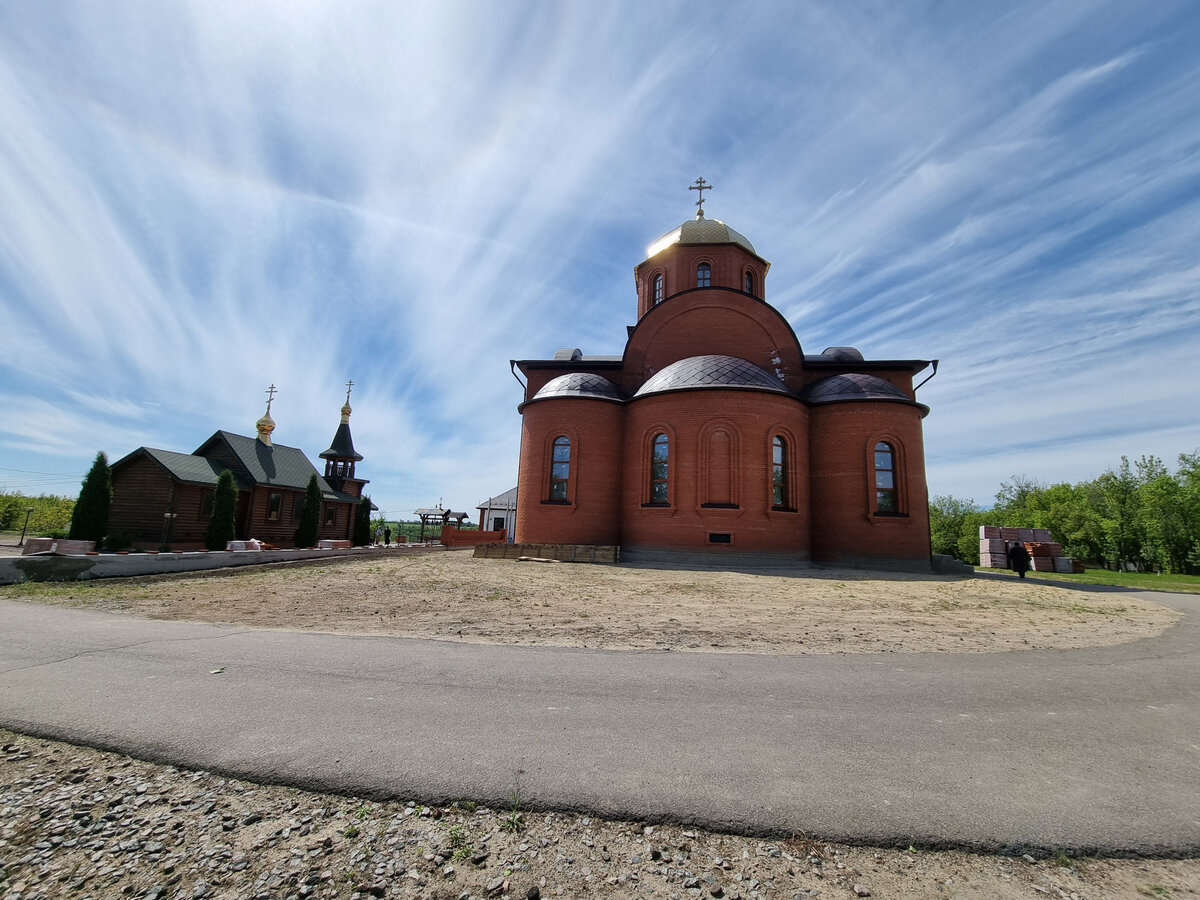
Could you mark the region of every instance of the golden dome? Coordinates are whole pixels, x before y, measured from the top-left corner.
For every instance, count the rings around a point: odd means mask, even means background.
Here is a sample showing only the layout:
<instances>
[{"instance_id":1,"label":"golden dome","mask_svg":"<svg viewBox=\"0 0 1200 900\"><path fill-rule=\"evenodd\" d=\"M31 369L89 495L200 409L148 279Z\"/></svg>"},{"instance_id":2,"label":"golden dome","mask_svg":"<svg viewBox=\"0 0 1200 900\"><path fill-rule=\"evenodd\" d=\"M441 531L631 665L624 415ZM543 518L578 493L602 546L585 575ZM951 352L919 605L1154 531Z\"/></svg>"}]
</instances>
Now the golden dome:
<instances>
[{"instance_id":1,"label":"golden dome","mask_svg":"<svg viewBox=\"0 0 1200 900\"><path fill-rule=\"evenodd\" d=\"M730 243L739 245L751 253L757 255L753 246L747 238L718 219L709 219L700 214L693 220L686 221L654 242L647 251L647 258L651 258L674 244L721 244Z\"/></svg>"}]
</instances>

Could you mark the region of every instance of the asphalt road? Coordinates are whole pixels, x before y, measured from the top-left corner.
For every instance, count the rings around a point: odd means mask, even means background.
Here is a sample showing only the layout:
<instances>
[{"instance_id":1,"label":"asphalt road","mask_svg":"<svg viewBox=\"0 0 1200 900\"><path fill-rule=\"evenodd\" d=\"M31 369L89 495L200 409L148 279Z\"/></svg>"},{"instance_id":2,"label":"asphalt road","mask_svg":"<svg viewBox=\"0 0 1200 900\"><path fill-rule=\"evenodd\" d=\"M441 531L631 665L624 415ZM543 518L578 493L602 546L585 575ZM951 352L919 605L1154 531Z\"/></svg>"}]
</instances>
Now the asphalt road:
<instances>
[{"instance_id":1,"label":"asphalt road","mask_svg":"<svg viewBox=\"0 0 1200 900\"><path fill-rule=\"evenodd\" d=\"M1148 594L1152 599L1187 611L1184 621L1159 638L1103 649L979 654L903 654L775 657L738 654L597 651L476 645L384 637L283 632L158 621L0 600L0 727L249 779L376 798L406 798L438 803L464 797L499 807L518 794L525 808L556 808L645 821L673 821L747 833L792 834L856 843L1174 855L1200 852L1200 596Z\"/></svg>"}]
</instances>

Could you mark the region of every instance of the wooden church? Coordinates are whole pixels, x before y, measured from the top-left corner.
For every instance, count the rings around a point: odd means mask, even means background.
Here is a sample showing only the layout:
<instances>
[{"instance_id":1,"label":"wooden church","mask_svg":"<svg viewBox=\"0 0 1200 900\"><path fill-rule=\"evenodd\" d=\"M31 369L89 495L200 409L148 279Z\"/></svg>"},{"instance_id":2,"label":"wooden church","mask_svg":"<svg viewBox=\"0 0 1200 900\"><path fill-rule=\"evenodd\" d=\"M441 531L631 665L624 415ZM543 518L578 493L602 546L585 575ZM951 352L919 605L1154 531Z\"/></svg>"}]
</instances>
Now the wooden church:
<instances>
[{"instance_id":1,"label":"wooden church","mask_svg":"<svg viewBox=\"0 0 1200 900\"><path fill-rule=\"evenodd\" d=\"M237 540L257 539L279 547L293 547L293 535L301 520L310 476L317 474L322 498L318 539L352 540L355 515L367 480L356 476L356 464L364 458L354 450L350 427L350 384L331 446L319 455L325 462L323 476L300 449L276 443L271 439L276 425L269 412L276 390L272 384L265 414L256 422L256 438L220 429L190 454L141 446L112 465L113 498L109 520L108 534L129 536L136 548L153 549L164 543L177 550L202 549L209 524L218 476L226 469L231 470L238 493L235 517Z\"/></svg>"}]
</instances>

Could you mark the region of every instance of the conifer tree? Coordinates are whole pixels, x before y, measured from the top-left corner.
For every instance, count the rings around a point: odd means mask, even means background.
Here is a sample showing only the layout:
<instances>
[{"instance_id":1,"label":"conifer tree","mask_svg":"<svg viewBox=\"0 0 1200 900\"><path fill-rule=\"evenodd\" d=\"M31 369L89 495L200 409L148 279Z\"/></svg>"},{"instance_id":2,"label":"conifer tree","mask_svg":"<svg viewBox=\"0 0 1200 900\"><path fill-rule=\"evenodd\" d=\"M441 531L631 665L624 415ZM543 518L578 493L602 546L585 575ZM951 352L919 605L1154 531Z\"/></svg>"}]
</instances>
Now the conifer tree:
<instances>
[{"instance_id":1,"label":"conifer tree","mask_svg":"<svg viewBox=\"0 0 1200 900\"><path fill-rule=\"evenodd\" d=\"M356 546L365 546L371 543L371 518L372 504L369 497L365 496L360 501L356 514L352 542Z\"/></svg>"},{"instance_id":2,"label":"conifer tree","mask_svg":"<svg viewBox=\"0 0 1200 900\"><path fill-rule=\"evenodd\" d=\"M305 501L300 523L294 534L294 540L297 548L308 548L316 545L320 521L320 514L322 502L322 495L315 471L311 476L308 484Z\"/></svg>"},{"instance_id":3,"label":"conifer tree","mask_svg":"<svg viewBox=\"0 0 1200 900\"><path fill-rule=\"evenodd\" d=\"M94 541L96 549L100 547L107 531L109 513L112 500L112 487L111 474L105 452L99 451L91 468L83 480L80 493L72 514L69 538L75 540Z\"/></svg>"},{"instance_id":4,"label":"conifer tree","mask_svg":"<svg viewBox=\"0 0 1200 900\"><path fill-rule=\"evenodd\" d=\"M228 542L235 538L235 520L237 497L237 492L231 471L227 469L220 473L214 495L212 511L206 537L206 547L210 550L224 550Z\"/></svg>"}]
</instances>

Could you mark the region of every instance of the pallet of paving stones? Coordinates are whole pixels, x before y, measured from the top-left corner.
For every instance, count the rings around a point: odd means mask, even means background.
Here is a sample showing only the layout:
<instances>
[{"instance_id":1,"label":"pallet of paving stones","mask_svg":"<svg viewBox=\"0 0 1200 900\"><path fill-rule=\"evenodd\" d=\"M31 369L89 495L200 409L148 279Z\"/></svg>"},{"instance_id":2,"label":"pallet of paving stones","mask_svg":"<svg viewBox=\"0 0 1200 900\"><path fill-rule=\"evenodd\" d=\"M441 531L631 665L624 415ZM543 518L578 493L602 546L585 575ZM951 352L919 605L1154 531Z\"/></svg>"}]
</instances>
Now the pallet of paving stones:
<instances>
[{"instance_id":1,"label":"pallet of paving stones","mask_svg":"<svg viewBox=\"0 0 1200 900\"><path fill-rule=\"evenodd\" d=\"M1049 529L1035 528L1021 528L986 526L980 526L980 539L992 539L999 538L1005 541L1012 542L1016 541L1024 543L1037 542L1048 542L1053 541L1053 537Z\"/></svg>"},{"instance_id":2,"label":"pallet of paving stones","mask_svg":"<svg viewBox=\"0 0 1200 900\"><path fill-rule=\"evenodd\" d=\"M619 546L611 545L543 544L521 543L476 543L473 554L475 558L508 559L528 559L551 560L563 562L582 562L615 564L619 562Z\"/></svg>"},{"instance_id":3,"label":"pallet of paving stones","mask_svg":"<svg viewBox=\"0 0 1200 900\"><path fill-rule=\"evenodd\" d=\"M995 538L989 539L981 539L979 547L981 553L987 552L994 554L1003 554L1007 553L1008 545L1004 540Z\"/></svg>"},{"instance_id":4,"label":"pallet of paving stones","mask_svg":"<svg viewBox=\"0 0 1200 900\"><path fill-rule=\"evenodd\" d=\"M1025 544L1027 550L1032 557L1045 557L1054 558L1063 556L1063 552L1061 544L1053 542L1031 542Z\"/></svg>"},{"instance_id":5,"label":"pallet of paving stones","mask_svg":"<svg viewBox=\"0 0 1200 900\"><path fill-rule=\"evenodd\" d=\"M994 554L981 552L980 557L980 566L990 568L1009 568L1006 554Z\"/></svg>"}]
</instances>

